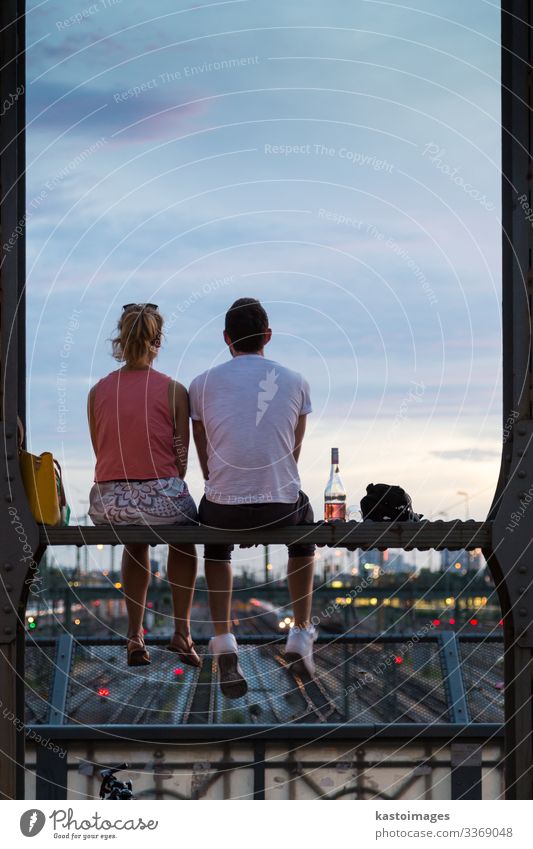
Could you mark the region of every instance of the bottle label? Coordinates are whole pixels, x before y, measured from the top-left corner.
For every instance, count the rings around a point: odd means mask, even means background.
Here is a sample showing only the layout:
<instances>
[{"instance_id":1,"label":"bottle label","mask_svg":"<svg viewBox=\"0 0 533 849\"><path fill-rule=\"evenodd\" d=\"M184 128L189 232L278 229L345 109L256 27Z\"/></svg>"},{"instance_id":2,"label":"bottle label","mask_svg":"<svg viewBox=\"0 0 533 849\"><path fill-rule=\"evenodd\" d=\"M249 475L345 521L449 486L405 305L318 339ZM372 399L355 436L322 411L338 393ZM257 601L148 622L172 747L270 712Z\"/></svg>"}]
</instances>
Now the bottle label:
<instances>
[{"instance_id":1,"label":"bottle label","mask_svg":"<svg viewBox=\"0 0 533 849\"><path fill-rule=\"evenodd\" d=\"M337 521L346 522L346 504L337 502L336 503L326 502L325 507L325 521L330 522Z\"/></svg>"}]
</instances>

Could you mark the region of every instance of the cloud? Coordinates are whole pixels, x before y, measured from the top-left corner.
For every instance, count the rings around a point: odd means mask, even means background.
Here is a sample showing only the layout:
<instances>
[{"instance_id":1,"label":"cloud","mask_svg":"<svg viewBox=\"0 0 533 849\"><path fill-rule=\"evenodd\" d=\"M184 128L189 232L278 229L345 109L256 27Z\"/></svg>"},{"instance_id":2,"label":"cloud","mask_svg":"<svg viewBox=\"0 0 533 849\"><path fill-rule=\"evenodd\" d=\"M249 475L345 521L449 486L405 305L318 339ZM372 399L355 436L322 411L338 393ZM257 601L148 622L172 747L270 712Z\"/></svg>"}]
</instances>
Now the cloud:
<instances>
[{"instance_id":1,"label":"cloud","mask_svg":"<svg viewBox=\"0 0 533 849\"><path fill-rule=\"evenodd\" d=\"M179 105L169 89L152 90L148 89L138 95L125 96L124 89L99 89L83 85L79 87L43 81L28 89L27 106L30 141L36 143L35 134L45 134L49 137L67 131L69 140L74 136L82 136L86 139L104 137L114 146L172 138L187 126L190 119L204 113L206 106L199 104ZM114 97L125 97L117 103ZM180 100L189 100L182 93ZM132 82L130 88L138 83Z\"/></svg>"},{"instance_id":2,"label":"cloud","mask_svg":"<svg viewBox=\"0 0 533 849\"><path fill-rule=\"evenodd\" d=\"M492 462L496 458L500 456L500 452L496 450L490 450L472 447L470 448L450 450L432 451L430 455L441 460L455 460L478 463L487 462Z\"/></svg>"}]
</instances>

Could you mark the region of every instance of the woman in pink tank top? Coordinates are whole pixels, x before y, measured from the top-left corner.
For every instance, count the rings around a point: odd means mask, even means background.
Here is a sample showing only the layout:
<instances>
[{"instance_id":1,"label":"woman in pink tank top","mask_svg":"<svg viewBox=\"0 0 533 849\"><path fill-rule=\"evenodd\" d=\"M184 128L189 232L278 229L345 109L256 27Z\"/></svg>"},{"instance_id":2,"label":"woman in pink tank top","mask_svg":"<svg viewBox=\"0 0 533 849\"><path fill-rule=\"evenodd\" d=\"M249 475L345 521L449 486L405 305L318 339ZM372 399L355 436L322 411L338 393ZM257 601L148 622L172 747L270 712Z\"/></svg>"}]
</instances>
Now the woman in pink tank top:
<instances>
[{"instance_id":1,"label":"woman in pink tank top","mask_svg":"<svg viewBox=\"0 0 533 849\"><path fill-rule=\"evenodd\" d=\"M197 521L196 507L185 482L189 443L189 408L187 391L183 386L152 368L162 339L163 319L156 306L149 304L128 304L123 311L113 343L113 356L124 365L101 380L90 390L88 401L88 416L92 443L96 457L95 482L91 490L89 514L95 524L123 524L149 525L182 523L189 524ZM143 620L150 577L149 544L129 544L124 547L122 563L122 578L128 615L128 634L127 657L129 666L147 665L151 661L144 642ZM172 588L175 628L168 648L176 652L184 663L195 666L201 665L190 636L190 617L197 567L195 545L181 545L179 549L169 548L168 578Z\"/></svg>"}]
</instances>

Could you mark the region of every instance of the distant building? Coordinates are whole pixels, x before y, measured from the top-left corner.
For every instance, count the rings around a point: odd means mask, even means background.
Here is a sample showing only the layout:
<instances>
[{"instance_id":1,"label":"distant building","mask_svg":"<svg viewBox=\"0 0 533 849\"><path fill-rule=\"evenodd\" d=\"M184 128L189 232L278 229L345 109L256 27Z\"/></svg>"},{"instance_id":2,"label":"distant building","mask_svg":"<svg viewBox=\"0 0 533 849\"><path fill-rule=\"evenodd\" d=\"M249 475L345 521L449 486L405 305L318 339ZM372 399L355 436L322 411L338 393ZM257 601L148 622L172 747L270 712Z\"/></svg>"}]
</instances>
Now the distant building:
<instances>
[{"instance_id":1,"label":"distant building","mask_svg":"<svg viewBox=\"0 0 533 849\"><path fill-rule=\"evenodd\" d=\"M445 572L449 570L456 571L459 573L476 572L484 568L485 562L481 549L476 549L470 552L463 550L454 551L444 550L441 553L441 571Z\"/></svg>"},{"instance_id":2,"label":"distant building","mask_svg":"<svg viewBox=\"0 0 533 849\"><path fill-rule=\"evenodd\" d=\"M367 551L360 551L359 556L359 571L362 576L367 572L373 569L378 570L384 565L385 555L388 555L388 552L382 552L377 549L371 549Z\"/></svg>"}]
</instances>

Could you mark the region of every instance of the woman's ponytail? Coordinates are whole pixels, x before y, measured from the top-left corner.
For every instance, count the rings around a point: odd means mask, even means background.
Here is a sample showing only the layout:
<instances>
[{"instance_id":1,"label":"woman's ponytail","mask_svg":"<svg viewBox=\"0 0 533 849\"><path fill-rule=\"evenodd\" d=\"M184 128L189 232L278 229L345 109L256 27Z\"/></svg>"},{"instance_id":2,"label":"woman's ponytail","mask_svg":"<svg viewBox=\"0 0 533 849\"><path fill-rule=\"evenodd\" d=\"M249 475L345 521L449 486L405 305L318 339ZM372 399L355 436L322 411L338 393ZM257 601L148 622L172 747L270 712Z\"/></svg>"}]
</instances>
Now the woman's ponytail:
<instances>
[{"instance_id":1,"label":"woman's ponytail","mask_svg":"<svg viewBox=\"0 0 533 849\"><path fill-rule=\"evenodd\" d=\"M147 354L151 354L151 359L155 356L160 345L163 327L163 318L158 311L139 306L124 311L118 322L116 335L112 340L112 351L114 358L121 362L133 365L145 359Z\"/></svg>"}]
</instances>

